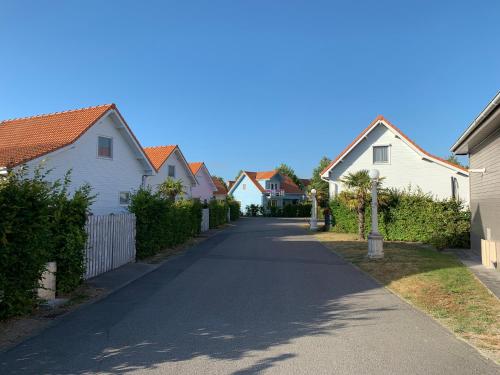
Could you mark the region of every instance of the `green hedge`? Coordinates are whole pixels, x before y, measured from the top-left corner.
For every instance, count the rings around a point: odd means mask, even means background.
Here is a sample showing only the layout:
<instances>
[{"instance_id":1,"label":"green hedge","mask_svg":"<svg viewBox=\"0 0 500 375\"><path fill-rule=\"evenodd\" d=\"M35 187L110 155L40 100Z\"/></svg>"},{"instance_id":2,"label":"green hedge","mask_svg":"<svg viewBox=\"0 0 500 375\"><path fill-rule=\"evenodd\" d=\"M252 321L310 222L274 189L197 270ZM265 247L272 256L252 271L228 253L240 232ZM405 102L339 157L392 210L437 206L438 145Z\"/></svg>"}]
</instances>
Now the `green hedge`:
<instances>
[{"instance_id":1,"label":"green hedge","mask_svg":"<svg viewBox=\"0 0 500 375\"><path fill-rule=\"evenodd\" d=\"M215 228L223 224L227 223L227 214L229 207L228 203L225 201L212 200L208 203L209 213L209 229Z\"/></svg>"},{"instance_id":2,"label":"green hedge","mask_svg":"<svg viewBox=\"0 0 500 375\"><path fill-rule=\"evenodd\" d=\"M69 292L81 283L85 269L84 264L84 247L86 239L85 224L87 212L92 200L89 186L83 186L70 198L67 191L70 181L70 173L66 175L64 181L52 183L46 181L47 174L42 174L41 170L35 170L32 178L27 178L27 169L23 168L0 179L0 319L30 312L37 302L36 293L40 278L45 269L46 262L57 260L57 292Z\"/></svg>"},{"instance_id":3,"label":"green hedge","mask_svg":"<svg viewBox=\"0 0 500 375\"><path fill-rule=\"evenodd\" d=\"M285 217L310 217L311 215L312 204L308 202L301 202L303 203L291 204L287 204L283 207L282 212L283 210L282 216Z\"/></svg>"},{"instance_id":4,"label":"green hedge","mask_svg":"<svg viewBox=\"0 0 500 375\"><path fill-rule=\"evenodd\" d=\"M228 205L230 210L230 220L233 221L237 220L240 218L241 210L240 204L239 202L234 200L228 199L227 202Z\"/></svg>"},{"instance_id":5,"label":"green hedge","mask_svg":"<svg viewBox=\"0 0 500 375\"><path fill-rule=\"evenodd\" d=\"M379 230L386 240L401 241L417 241L431 244L440 249L448 247L469 247L470 211L464 208L463 203L452 200L437 200L430 196L419 191L392 191L387 195L385 204L379 208ZM340 199L337 198L329 202L332 213L332 231L348 233L357 233L357 214L346 207ZM366 229L366 235L371 231L371 207L367 204L365 217Z\"/></svg>"},{"instance_id":6,"label":"green hedge","mask_svg":"<svg viewBox=\"0 0 500 375\"><path fill-rule=\"evenodd\" d=\"M137 258L141 259L155 254L164 249L183 243L188 239L199 234L201 229L202 209L201 203L197 200L182 200L177 202L173 202L153 192L149 189L140 189L132 195L129 210L136 215L136 250Z\"/></svg>"}]
</instances>

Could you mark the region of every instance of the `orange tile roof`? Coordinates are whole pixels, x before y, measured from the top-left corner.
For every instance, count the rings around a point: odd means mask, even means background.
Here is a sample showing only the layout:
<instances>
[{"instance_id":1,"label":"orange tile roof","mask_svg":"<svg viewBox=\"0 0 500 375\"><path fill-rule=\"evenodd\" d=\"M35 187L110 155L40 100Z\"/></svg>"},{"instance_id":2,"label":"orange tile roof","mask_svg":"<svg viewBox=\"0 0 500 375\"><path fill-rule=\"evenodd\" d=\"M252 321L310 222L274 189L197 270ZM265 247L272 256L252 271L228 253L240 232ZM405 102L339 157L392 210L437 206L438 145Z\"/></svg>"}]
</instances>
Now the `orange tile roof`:
<instances>
[{"instance_id":1,"label":"orange tile roof","mask_svg":"<svg viewBox=\"0 0 500 375\"><path fill-rule=\"evenodd\" d=\"M281 188L288 194L303 194L304 192L305 191L301 190L289 176L283 175L281 173L282 179L281 184Z\"/></svg>"},{"instance_id":2,"label":"orange tile roof","mask_svg":"<svg viewBox=\"0 0 500 375\"><path fill-rule=\"evenodd\" d=\"M419 146L412 140L407 136L398 128L390 122L383 116L379 115L371 122L369 126L362 131L332 162L320 173L321 175L325 173L333 166L344 156L346 155L353 145L354 145L366 134L371 130L374 125L381 121L400 134L405 140L411 144L421 152L430 158L438 160L441 162L448 164L458 169L468 172L468 170L463 167L450 162L444 159L431 154L426 151Z\"/></svg>"},{"instance_id":3,"label":"orange tile roof","mask_svg":"<svg viewBox=\"0 0 500 375\"><path fill-rule=\"evenodd\" d=\"M255 172L256 174L256 179L260 180L261 179L270 179L278 173L278 171L277 170L274 170L270 171Z\"/></svg>"},{"instance_id":4,"label":"orange tile roof","mask_svg":"<svg viewBox=\"0 0 500 375\"><path fill-rule=\"evenodd\" d=\"M262 186L257 180L256 178L257 174L256 172L252 172L247 171L243 172L245 173L258 189L262 192L266 191L265 190Z\"/></svg>"},{"instance_id":5,"label":"orange tile roof","mask_svg":"<svg viewBox=\"0 0 500 375\"><path fill-rule=\"evenodd\" d=\"M102 117L109 110L113 109L117 110L115 104L107 104L98 106L34 116L0 121L0 166L13 167L62 148L73 143Z\"/></svg>"},{"instance_id":6,"label":"orange tile roof","mask_svg":"<svg viewBox=\"0 0 500 375\"><path fill-rule=\"evenodd\" d=\"M145 147L144 150L147 156L148 156L156 170L158 171L164 163L168 158L178 147L177 145L168 145L166 146Z\"/></svg>"},{"instance_id":7,"label":"orange tile roof","mask_svg":"<svg viewBox=\"0 0 500 375\"><path fill-rule=\"evenodd\" d=\"M214 194L221 195L225 195L228 193L228 189L225 184L224 185L220 179L216 177L212 177L212 179L217 189L218 190L214 192Z\"/></svg>"},{"instance_id":8,"label":"orange tile roof","mask_svg":"<svg viewBox=\"0 0 500 375\"><path fill-rule=\"evenodd\" d=\"M205 163L201 162L193 162L188 164L193 174L196 174L202 166Z\"/></svg>"}]
</instances>

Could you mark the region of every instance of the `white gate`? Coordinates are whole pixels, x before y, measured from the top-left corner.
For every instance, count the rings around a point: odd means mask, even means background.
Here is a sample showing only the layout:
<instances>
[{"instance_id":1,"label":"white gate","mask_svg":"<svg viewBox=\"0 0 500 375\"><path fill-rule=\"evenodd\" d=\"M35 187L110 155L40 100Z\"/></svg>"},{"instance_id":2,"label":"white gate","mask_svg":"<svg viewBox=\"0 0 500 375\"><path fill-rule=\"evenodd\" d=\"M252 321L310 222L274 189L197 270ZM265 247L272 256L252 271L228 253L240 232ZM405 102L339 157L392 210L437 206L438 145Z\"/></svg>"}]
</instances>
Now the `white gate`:
<instances>
[{"instance_id":1,"label":"white gate","mask_svg":"<svg viewBox=\"0 0 500 375\"><path fill-rule=\"evenodd\" d=\"M203 210L202 208L202 217L201 228L201 232L204 232L209 230L209 210L208 208L204 208Z\"/></svg>"},{"instance_id":2,"label":"white gate","mask_svg":"<svg viewBox=\"0 0 500 375\"><path fill-rule=\"evenodd\" d=\"M86 254L86 272L84 278L88 279L108 271L119 267L130 262L135 261L136 251L135 245L136 223L136 219L134 214L114 214L110 215L93 215L88 217L86 225L86 229L88 237L85 250Z\"/></svg>"}]
</instances>

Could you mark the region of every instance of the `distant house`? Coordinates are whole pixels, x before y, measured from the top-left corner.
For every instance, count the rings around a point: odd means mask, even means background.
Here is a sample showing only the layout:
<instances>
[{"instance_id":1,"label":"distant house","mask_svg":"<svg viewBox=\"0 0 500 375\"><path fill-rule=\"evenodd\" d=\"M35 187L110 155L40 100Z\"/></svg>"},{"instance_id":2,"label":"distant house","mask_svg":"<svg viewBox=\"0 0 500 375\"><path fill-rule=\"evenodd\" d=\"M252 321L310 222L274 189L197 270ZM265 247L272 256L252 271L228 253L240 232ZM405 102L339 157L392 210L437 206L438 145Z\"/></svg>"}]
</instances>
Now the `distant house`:
<instances>
[{"instance_id":1,"label":"distant house","mask_svg":"<svg viewBox=\"0 0 500 375\"><path fill-rule=\"evenodd\" d=\"M12 169L25 164L31 173L34 169L43 164L45 169L53 169L48 176L49 180L62 179L68 170L72 169L70 192L85 183L91 184L93 194L98 194L91 208L92 212L96 214L116 213L126 211L131 192L139 188L146 177L155 173L154 167L114 103L92 107L2 121L0 123L0 168Z\"/></svg>"},{"instance_id":2,"label":"distant house","mask_svg":"<svg viewBox=\"0 0 500 375\"><path fill-rule=\"evenodd\" d=\"M378 169L383 179L383 186L391 188L404 189L409 187L422 189L424 193L429 193L438 198L443 199L454 198L469 202L469 173L467 169L430 154L417 145L400 130L383 117L379 116L348 145L321 173L322 179L329 182L330 197L334 197L344 189L341 179L349 173L364 170Z\"/></svg>"},{"instance_id":3,"label":"distant house","mask_svg":"<svg viewBox=\"0 0 500 375\"><path fill-rule=\"evenodd\" d=\"M304 191L297 186L289 177L274 170L275 171L255 172L245 171L241 173L237 180L231 185L228 194L233 196L235 200L239 201L243 210L248 206L252 204L267 207L282 207L287 204L297 203L306 199Z\"/></svg>"},{"instance_id":4,"label":"distant house","mask_svg":"<svg viewBox=\"0 0 500 375\"><path fill-rule=\"evenodd\" d=\"M217 177L212 177L212 179L217 189L214 193L214 197L218 200L225 200L227 199L228 189L226 185Z\"/></svg>"},{"instance_id":5,"label":"distant house","mask_svg":"<svg viewBox=\"0 0 500 375\"><path fill-rule=\"evenodd\" d=\"M147 184L154 189L155 189L169 177L182 182L184 189L184 198L192 198L192 189L196 186L197 182L196 178L180 149L177 145L164 146L149 147L143 148L152 162L157 173L155 175L148 177Z\"/></svg>"},{"instance_id":6,"label":"distant house","mask_svg":"<svg viewBox=\"0 0 500 375\"><path fill-rule=\"evenodd\" d=\"M214 196L214 194L217 190L217 188L213 181L211 176L206 166L203 162L194 162L188 164L192 172L196 177L197 183L192 189L192 198L199 198L202 202L211 200Z\"/></svg>"},{"instance_id":7,"label":"distant house","mask_svg":"<svg viewBox=\"0 0 500 375\"><path fill-rule=\"evenodd\" d=\"M471 246L475 249L481 249L481 239L498 243L497 248L500 254L500 137L500 91L488 105L469 126L452 147L451 151L459 155L469 155L470 169L470 189L471 197L470 201L471 217Z\"/></svg>"}]
</instances>

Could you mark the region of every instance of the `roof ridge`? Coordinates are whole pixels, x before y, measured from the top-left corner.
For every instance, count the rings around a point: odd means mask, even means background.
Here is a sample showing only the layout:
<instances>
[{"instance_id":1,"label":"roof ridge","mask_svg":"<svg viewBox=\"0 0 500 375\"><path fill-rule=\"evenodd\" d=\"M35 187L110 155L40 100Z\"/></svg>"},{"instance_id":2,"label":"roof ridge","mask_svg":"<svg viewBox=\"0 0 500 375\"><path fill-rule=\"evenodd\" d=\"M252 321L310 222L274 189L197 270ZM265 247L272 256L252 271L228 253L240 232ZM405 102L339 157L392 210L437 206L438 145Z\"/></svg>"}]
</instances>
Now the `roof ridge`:
<instances>
[{"instance_id":1,"label":"roof ridge","mask_svg":"<svg viewBox=\"0 0 500 375\"><path fill-rule=\"evenodd\" d=\"M178 147L178 145L174 144L176 145L166 145L152 146L142 147L145 149L153 149L169 147Z\"/></svg>"},{"instance_id":2,"label":"roof ridge","mask_svg":"<svg viewBox=\"0 0 500 375\"><path fill-rule=\"evenodd\" d=\"M68 110L49 113L29 116L24 117L20 117L2 120L0 120L0 123L16 121L23 120L33 119L37 118L53 116L68 113L81 111L86 110L94 109L102 107L115 107L117 106L113 103L107 103L109 104L104 104L93 106L86 107L82 108L72 109Z\"/></svg>"}]
</instances>

